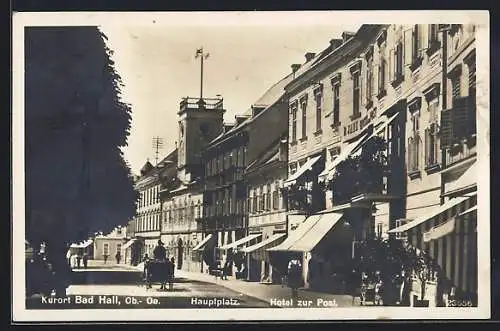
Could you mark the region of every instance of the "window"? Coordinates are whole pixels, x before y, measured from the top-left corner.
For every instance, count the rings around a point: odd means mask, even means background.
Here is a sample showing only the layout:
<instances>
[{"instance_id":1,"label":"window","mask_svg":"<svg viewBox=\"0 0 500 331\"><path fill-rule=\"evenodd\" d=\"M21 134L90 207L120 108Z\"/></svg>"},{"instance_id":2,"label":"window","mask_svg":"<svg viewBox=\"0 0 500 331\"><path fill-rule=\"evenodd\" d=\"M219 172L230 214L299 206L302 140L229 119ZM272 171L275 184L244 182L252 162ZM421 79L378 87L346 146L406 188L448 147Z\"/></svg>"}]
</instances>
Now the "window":
<instances>
[{"instance_id":1,"label":"window","mask_svg":"<svg viewBox=\"0 0 500 331\"><path fill-rule=\"evenodd\" d=\"M429 24L428 27L428 46L427 53L429 56L433 54L439 49L440 45L438 38L438 25L434 24Z\"/></svg>"},{"instance_id":2,"label":"window","mask_svg":"<svg viewBox=\"0 0 500 331\"><path fill-rule=\"evenodd\" d=\"M123 228L119 227L117 229L117 235L121 235L122 233L122 229Z\"/></svg>"},{"instance_id":3,"label":"window","mask_svg":"<svg viewBox=\"0 0 500 331\"><path fill-rule=\"evenodd\" d=\"M400 220L396 220L395 223L396 228L397 228L406 224L407 222L407 220L405 219L398 219ZM400 239L400 240L408 238L407 237L407 233L405 232L401 232L403 233L396 233L395 235L396 239Z\"/></svg>"},{"instance_id":4,"label":"window","mask_svg":"<svg viewBox=\"0 0 500 331\"><path fill-rule=\"evenodd\" d=\"M116 248L116 253L120 253L121 254L122 243L121 245L121 243L117 243Z\"/></svg>"},{"instance_id":5,"label":"window","mask_svg":"<svg viewBox=\"0 0 500 331\"><path fill-rule=\"evenodd\" d=\"M317 132L321 130L322 129L322 125L321 121L322 117L322 93L321 89L315 90L316 113L316 130Z\"/></svg>"},{"instance_id":6,"label":"window","mask_svg":"<svg viewBox=\"0 0 500 331\"><path fill-rule=\"evenodd\" d=\"M358 71L354 72L352 77L353 79L353 117L354 117L360 114L360 73L361 72Z\"/></svg>"},{"instance_id":7,"label":"window","mask_svg":"<svg viewBox=\"0 0 500 331\"><path fill-rule=\"evenodd\" d=\"M380 62L378 73L378 97L380 98L386 95L386 91L385 87L386 83L386 76L385 78L386 72L386 62L385 58L381 57Z\"/></svg>"},{"instance_id":8,"label":"window","mask_svg":"<svg viewBox=\"0 0 500 331\"><path fill-rule=\"evenodd\" d=\"M452 90L452 96L453 102L458 98L462 97L461 96L461 90L460 86L461 84L460 75L458 74L451 78Z\"/></svg>"},{"instance_id":9,"label":"window","mask_svg":"<svg viewBox=\"0 0 500 331\"><path fill-rule=\"evenodd\" d=\"M367 70L366 89L366 97L367 105L371 105L372 98L373 92L373 62L371 56L367 61Z\"/></svg>"},{"instance_id":10,"label":"window","mask_svg":"<svg viewBox=\"0 0 500 331\"><path fill-rule=\"evenodd\" d=\"M380 238L382 237L382 228L383 224L381 223L377 223L377 237Z\"/></svg>"},{"instance_id":11,"label":"window","mask_svg":"<svg viewBox=\"0 0 500 331\"><path fill-rule=\"evenodd\" d=\"M404 76L403 55L403 43L399 42L396 47L395 56L395 66L394 70L395 74L395 80L402 80L400 79Z\"/></svg>"},{"instance_id":12,"label":"window","mask_svg":"<svg viewBox=\"0 0 500 331\"><path fill-rule=\"evenodd\" d=\"M253 195L255 196L252 199L252 212L255 213L258 211L258 199L257 195ZM254 194L256 194L255 191Z\"/></svg>"},{"instance_id":13,"label":"window","mask_svg":"<svg viewBox=\"0 0 500 331\"><path fill-rule=\"evenodd\" d=\"M109 245L108 243L104 243L103 246L103 255L108 255L109 257Z\"/></svg>"},{"instance_id":14,"label":"window","mask_svg":"<svg viewBox=\"0 0 500 331\"><path fill-rule=\"evenodd\" d=\"M431 123L429 127L426 130L425 136L426 142L426 167L430 167L438 163L438 136L437 123Z\"/></svg>"},{"instance_id":15,"label":"window","mask_svg":"<svg viewBox=\"0 0 500 331\"><path fill-rule=\"evenodd\" d=\"M265 195L262 189L261 188L261 193L259 197L259 212L263 212L265 208L264 205L265 200L263 199L265 199Z\"/></svg>"},{"instance_id":16,"label":"window","mask_svg":"<svg viewBox=\"0 0 500 331\"><path fill-rule=\"evenodd\" d=\"M266 200L266 210L271 210L271 185L269 184L267 185Z\"/></svg>"},{"instance_id":17,"label":"window","mask_svg":"<svg viewBox=\"0 0 500 331\"><path fill-rule=\"evenodd\" d=\"M302 139L305 139L307 136L307 98L305 97L304 96L301 100L301 104L302 122Z\"/></svg>"},{"instance_id":18,"label":"window","mask_svg":"<svg viewBox=\"0 0 500 331\"><path fill-rule=\"evenodd\" d=\"M338 125L340 122L340 116L339 118L340 112L340 84L338 83L333 85L333 125Z\"/></svg>"},{"instance_id":19,"label":"window","mask_svg":"<svg viewBox=\"0 0 500 331\"><path fill-rule=\"evenodd\" d=\"M411 70L414 70L420 66L422 62L422 51L423 47L421 45L421 26L417 24L413 26L412 37L412 54L411 52L412 57Z\"/></svg>"},{"instance_id":20,"label":"window","mask_svg":"<svg viewBox=\"0 0 500 331\"><path fill-rule=\"evenodd\" d=\"M420 114L419 110L412 112L411 119L411 132L410 136L408 140L408 167L410 172L415 172L419 170L420 143L419 129L420 123Z\"/></svg>"},{"instance_id":21,"label":"window","mask_svg":"<svg viewBox=\"0 0 500 331\"><path fill-rule=\"evenodd\" d=\"M275 187L275 189L272 194L273 204L273 208L274 210L278 210L279 208L279 189L277 184Z\"/></svg>"}]
</instances>

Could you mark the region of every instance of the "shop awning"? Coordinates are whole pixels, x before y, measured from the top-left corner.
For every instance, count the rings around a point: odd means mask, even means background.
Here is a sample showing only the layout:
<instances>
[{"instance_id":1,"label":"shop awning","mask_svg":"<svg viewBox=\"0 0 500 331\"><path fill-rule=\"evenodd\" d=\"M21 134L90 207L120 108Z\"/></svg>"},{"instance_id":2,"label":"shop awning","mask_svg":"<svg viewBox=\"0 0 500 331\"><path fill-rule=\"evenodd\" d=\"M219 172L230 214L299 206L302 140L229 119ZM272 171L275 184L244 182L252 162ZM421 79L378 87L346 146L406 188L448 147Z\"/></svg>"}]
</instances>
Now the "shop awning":
<instances>
[{"instance_id":1,"label":"shop awning","mask_svg":"<svg viewBox=\"0 0 500 331\"><path fill-rule=\"evenodd\" d=\"M267 249L267 251L289 251L291 247L313 227L319 220L324 214L316 214L310 216L294 230L289 232L288 236L284 242L277 246Z\"/></svg>"},{"instance_id":2,"label":"shop awning","mask_svg":"<svg viewBox=\"0 0 500 331\"><path fill-rule=\"evenodd\" d=\"M87 240L87 241L79 243L78 244L74 243L69 246L72 248L85 248L89 246L93 243L93 240Z\"/></svg>"},{"instance_id":3,"label":"shop awning","mask_svg":"<svg viewBox=\"0 0 500 331\"><path fill-rule=\"evenodd\" d=\"M419 225L424 223L429 220L442 213L464 201L468 199L472 196L477 194L477 192L473 192L468 196L464 196L453 198L445 202L444 204L437 207L430 213L421 217L419 217L412 221L402 226L389 230L388 233L400 233L405 232Z\"/></svg>"},{"instance_id":4,"label":"shop awning","mask_svg":"<svg viewBox=\"0 0 500 331\"><path fill-rule=\"evenodd\" d=\"M445 195L449 195L465 189L470 188L477 185L478 176L477 167L477 162L474 162L464 173L463 175L459 177L456 181L450 184L446 189Z\"/></svg>"},{"instance_id":5,"label":"shop awning","mask_svg":"<svg viewBox=\"0 0 500 331\"><path fill-rule=\"evenodd\" d=\"M129 248L132 244L135 244L133 243L137 241L137 239L135 238L133 238L131 239L125 243L123 247L121 248L125 249Z\"/></svg>"},{"instance_id":6,"label":"shop awning","mask_svg":"<svg viewBox=\"0 0 500 331\"><path fill-rule=\"evenodd\" d=\"M287 235L285 234L287 233L278 233L280 234L275 234L268 238L254 245L247 247L246 247L241 250L245 253L251 253L260 249L265 248L271 245L277 241Z\"/></svg>"},{"instance_id":7,"label":"shop awning","mask_svg":"<svg viewBox=\"0 0 500 331\"><path fill-rule=\"evenodd\" d=\"M449 234L453 232L455 228L455 218L451 218L451 219L447 221L444 223L432 228L428 231L424 233L423 234L423 241L425 242L429 242L429 241L438 239Z\"/></svg>"},{"instance_id":8,"label":"shop awning","mask_svg":"<svg viewBox=\"0 0 500 331\"><path fill-rule=\"evenodd\" d=\"M310 170L313 166L321 157L321 155L310 158L308 161L307 161L293 174L284 182L284 186L286 187L295 184L296 180L302 176L306 171Z\"/></svg>"},{"instance_id":9,"label":"shop awning","mask_svg":"<svg viewBox=\"0 0 500 331\"><path fill-rule=\"evenodd\" d=\"M212 237L213 235L211 234L209 234L193 248L193 251L198 251L203 249L204 247L209 241Z\"/></svg>"},{"instance_id":10,"label":"shop awning","mask_svg":"<svg viewBox=\"0 0 500 331\"><path fill-rule=\"evenodd\" d=\"M219 247L219 249L223 250L227 250L233 248L235 248L248 242L261 236L262 234L258 233L260 234L252 234L226 245Z\"/></svg>"},{"instance_id":11,"label":"shop awning","mask_svg":"<svg viewBox=\"0 0 500 331\"><path fill-rule=\"evenodd\" d=\"M472 212L477 211L477 205L475 205L475 206L468 209L460 213L458 216L463 216Z\"/></svg>"},{"instance_id":12,"label":"shop awning","mask_svg":"<svg viewBox=\"0 0 500 331\"><path fill-rule=\"evenodd\" d=\"M325 236L340 220L343 216L343 214L337 213L330 213L326 214L323 214L308 232L303 236L296 241L287 251L305 252L309 252L313 250Z\"/></svg>"},{"instance_id":13,"label":"shop awning","mask_svg":"<svg viewBox=\"0 0 500 331\"><path fill-rule=\"evenodd\" d=\"M346 160L356 149L360 147L362 143L367 136L367 134L365 134L353 142L344 147L341 152L329 166L325 168L325 170L318 175L318 181L324 181L327 179L331 179L334 173L335 168L342 162Z\"/></svg>"}]
</instances>

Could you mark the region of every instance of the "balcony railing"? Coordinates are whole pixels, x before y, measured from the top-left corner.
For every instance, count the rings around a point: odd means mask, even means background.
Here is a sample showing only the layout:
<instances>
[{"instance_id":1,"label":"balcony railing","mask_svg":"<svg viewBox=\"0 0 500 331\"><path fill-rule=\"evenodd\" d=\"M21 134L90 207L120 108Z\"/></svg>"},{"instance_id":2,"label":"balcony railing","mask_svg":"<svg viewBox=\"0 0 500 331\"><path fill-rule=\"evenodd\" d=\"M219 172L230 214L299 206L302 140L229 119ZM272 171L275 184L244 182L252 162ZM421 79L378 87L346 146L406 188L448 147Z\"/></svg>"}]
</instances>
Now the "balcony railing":
<instances>
[{"instance_id":1,"label":"balcony railing","mask_svg":"<svg viewBox=\"0 0 500 331\"><path fill-rule=\"evenodd\" d=\"M202 98L204 99L190 97L186 97L181 100L180 105L180 110L182 111L186 109L201 109L199 110L208 109L212 109L223 110L223 98Z\"/></svg>"},{"instance_id":2,"label":"balcony railing","mask_svg":"<svg viewBox=\"0 0 500 331\"><path fill-rule=\"evenodd\" d=\"M450 167L459 162L463 160L468 159L476 155L476 146L475 135L469 139L461 141L446 149L446 167Z\"/></svg>"}]
</instances>

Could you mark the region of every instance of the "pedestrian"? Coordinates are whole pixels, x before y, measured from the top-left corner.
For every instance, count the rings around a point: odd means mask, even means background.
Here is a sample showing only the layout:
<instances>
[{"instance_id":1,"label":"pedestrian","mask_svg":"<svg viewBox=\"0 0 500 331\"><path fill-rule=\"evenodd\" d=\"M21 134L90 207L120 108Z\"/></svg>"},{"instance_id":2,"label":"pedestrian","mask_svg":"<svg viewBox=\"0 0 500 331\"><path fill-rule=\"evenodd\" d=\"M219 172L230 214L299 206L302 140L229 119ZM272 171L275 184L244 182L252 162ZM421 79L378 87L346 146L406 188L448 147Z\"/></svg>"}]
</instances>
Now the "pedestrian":
<instances>
[{"instance_id":1,"label":"pedestrian","mask_svg":"<svg viewBox=\"0 0 500 331\"><path fill-rule=\"evenodd\" d=\"M173 267L172 272L172 277L174 277L176 263L175 265L175 259L173 256L170 260L170 261L172 265L172 269Z\"/></svg>"},{"instance_id":2,"label":"pedestrian","mask_svg":"<svg viewBox=\"0 0 500 331\"><path fill-rule=\"evenodd\" d=\"M155 259L159 261L164 261L166 258L167 260L166 254L166 250L162 241L160 240L158 240L157 245L154 249L153 252L154 259Z\"/></svg>"},{"instance_id":3,"label":"pedestrian","mask_svg":"<svg viewBox=\"0 0 500 331\"><path fill-rule=\"evenodd\" d=\"M79 253L76 258L77 264L77 268L79 269L81 265L81 261L82 257Z\"/></svg>"},{"instance_id":4,"label":"pedestrian","mask_svg":"<svg viewBox=\"0 0 500 331\"><path fill-rule=\"evenodd\" d=\"M118 265L119 264L121 260L121 255L120 251L117 251L116 256L115 254L115 258Z\"/></svg>"},{"instance_id":5,"label":"pedestrian","mask_svg":"<svg viewBox=\"0 0 500 331\"><path fill-rule=\"evenodd\" d=\"M301 262L297 259L293 259L289 261L288 268L288 284L291 289L292 293L292 298L294 305L297 303L298 295L298 289L302 284L301 285L302 275L302 267Z\"/></svg>"},{"instance_id":6,"label":"pedestrian","mask_svg":"<svg viewBox=\"0 0 500 331\"><path fill-rule=\"evenodd\" d=\"M83 263L84 269L87 269L88 263L88 254L86 253L84 253L83 258Z\"/></svg>"},{"instance_id":7,"label":"pedestrian","mask_svg":"<svg viewBox=\"0 0 500 331\"><path fill-rule=\"evenodd\" d=\"M71 267L71 249L68 249L66 256L67 262L70 267Z\"/></svg>"},{"instance_id":8,"label":"pedestrian","mask_svg":"<svg viewBox=\"0 0 500 331\"><path fill-rule=\"evenodd\" d=\"M104 254L103 256L104 260L104 264L106 264L108 258L108 254Z\"/></svg>"},{"instance_id":9,"label":"pedestrian","mask_svg":"<svg viewBox=\"0 0 500 331\"><path fill-rule=\"evenodd\" d=\"M227 280L227 278L229 271L229 260L226 260L223 267L222 271L222 275L221 279L223 280Z\"/></svg>"},{"instance_id":10,"label":"pedestrian","mask_svg":"<svg viewBox=\"0 0 500 331\"><path fill-rule=\"evenodd\" d=\"M175 276L174 277L175 271L175 260L173 256L170 260L169 267L170 269L168 274L169 290L172 290L173 288L173 283Z\"/></svg>"}]
</instances>

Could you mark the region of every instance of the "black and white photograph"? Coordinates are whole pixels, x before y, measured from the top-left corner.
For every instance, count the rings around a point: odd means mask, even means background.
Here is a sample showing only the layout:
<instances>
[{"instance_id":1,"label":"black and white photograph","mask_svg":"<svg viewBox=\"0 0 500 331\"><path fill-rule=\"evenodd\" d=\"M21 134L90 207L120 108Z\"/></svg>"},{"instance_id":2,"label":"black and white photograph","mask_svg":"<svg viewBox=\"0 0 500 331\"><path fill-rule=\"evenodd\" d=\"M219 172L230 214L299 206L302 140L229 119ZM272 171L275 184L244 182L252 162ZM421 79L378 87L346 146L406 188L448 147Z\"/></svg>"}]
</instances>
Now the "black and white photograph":
<instances>
[{"instance_id":1,"label":"black and white photograph","mask_svg":"<svg viewBox=\"0 0 500 331\"><path fill-rule=\"evenodd\" d=\"M13 317L15 321L138 321L416 319L490 319L490 261L489 16L487 11L325 11L297 12L175 12L13 13L12 218Z\"/></svg>"}]
</instances>

